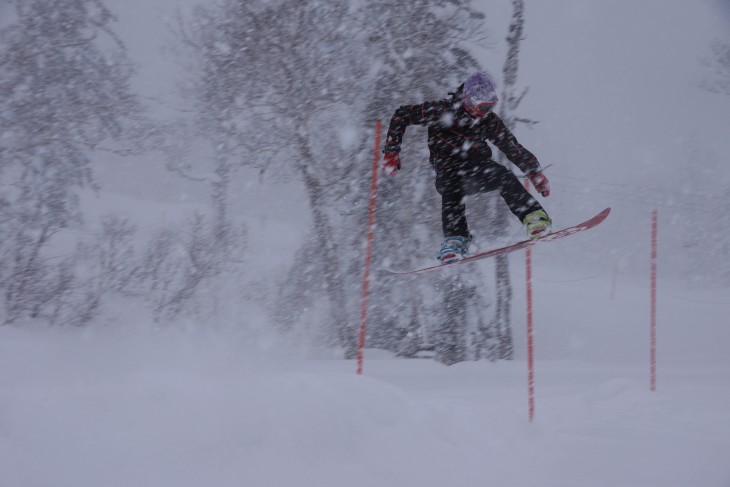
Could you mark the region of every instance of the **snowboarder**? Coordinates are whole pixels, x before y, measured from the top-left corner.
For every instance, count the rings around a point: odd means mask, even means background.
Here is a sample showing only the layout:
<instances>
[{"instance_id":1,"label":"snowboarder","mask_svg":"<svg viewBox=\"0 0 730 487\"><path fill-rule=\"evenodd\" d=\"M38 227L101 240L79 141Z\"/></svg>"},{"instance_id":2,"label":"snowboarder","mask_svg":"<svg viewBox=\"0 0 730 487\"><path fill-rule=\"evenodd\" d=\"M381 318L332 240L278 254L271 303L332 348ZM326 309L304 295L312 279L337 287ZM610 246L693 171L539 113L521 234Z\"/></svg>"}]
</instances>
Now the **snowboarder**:
<instances>
[{"instance_id":1,"label":"snowboarder","mask_svg":"<svg viewBox=\"0 0 730 487\"><path fill-rule=\"evenodd\" d=\"M482 192L499 191L512 213L519 218L530 238L537 238L549 234L552 222L543 208L522 185L514 173L492 159L492 151L486 141L490 140L528 177L538 192L547 197L550 192L548 180L535 156L521 145L499 117L492 111L498 100L493 80L486 73L473 73L465 81L449 99L399 107L392 116L385 141L383 172L389 176L401 169L400 147L407 125L427 125L430 162L436 173L435 186L442 198L442 223L444 240L437 257L443 263L450 263L465 258L471 239L465 215L465 196Z\"/></svg>"}]
</instances>

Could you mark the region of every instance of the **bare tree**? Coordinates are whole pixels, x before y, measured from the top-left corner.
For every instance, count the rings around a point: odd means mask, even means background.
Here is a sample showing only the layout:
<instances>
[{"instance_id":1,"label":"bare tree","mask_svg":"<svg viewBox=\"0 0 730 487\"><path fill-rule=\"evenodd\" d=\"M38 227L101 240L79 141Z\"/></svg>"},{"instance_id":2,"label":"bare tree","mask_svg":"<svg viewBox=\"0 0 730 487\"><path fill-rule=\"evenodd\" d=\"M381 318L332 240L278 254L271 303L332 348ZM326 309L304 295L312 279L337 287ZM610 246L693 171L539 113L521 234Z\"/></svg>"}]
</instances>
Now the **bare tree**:
<instances>
[{"instance_id":1,"label":"bare tree","mask_svg":"<svg viewBox=\"0 0 730 487\"><path fill-rule=\"evenodd\" d=\"M514 130L518 123L533 125L534 121L518 117L515 113L522 100L527 93L527 87L518 93L517 82L519 66L519 53L524 30L524 0L512 0L513 13L506 40L508 47L507 55L503 67L503 87L500 106L499 115L510 130ZM512 288L509 269L509 256L504 255L495 257L496 305L494 324L497 330L498 356L502 359L512 359L514 353L513 336L511 322L511 314ZM510 214L502 199L495 195L491 195L492 235L496 237L505 235L508 227L508 219ZM499 153L498 160L501 164L511 167L511 163L505 158L503 153Z\"/></svg>"},{"instance_id":2,"label":"bare tree","mask_svg":"<svg viewBox=\"0 0 730 487\"><path fill-rule=\"evenodd\" d=\"M0 31L0 145L0 174L4 183L0 200L0 223L3 233L2 248L3 260L8 263L1 268L0 284L4 292L4 322L11 322L24 315L37 316L57 289L57 282L69 283L69 279L54 280L54 272L66 273L44 256L44 251L58 231L81 220L77 189L94 184L91 168L91 154L106 140L122 138L139 112L139 106L129 87L132 71L123 46L109 26L115 18L100 0L28 0L15 3L17 21Z\"/></svg>"},{"instance_id":3,"label":"bare tree","mask_svg":"<svg viewBox=\"0 0 730 487\"><path fill-rule=\"evenodd\" d=\"M397 106L448 97L470 73L481 69L467 46L467 42L487 45L487 38L483 28L484 14L474 8L469 0L449 1L417 1L404 8L402 4L380 0L370 0L367 5L370 56L379 62L368 109L368 124L377 117L388 121ZM372 286L372 307L369 344L413 355L427 349L442 363L455 363L469 358L468 330L479 326L469 322L469 317L482 316L488 307L480 295L484 292L484 280L477 278L465 281L458 276L435 274L426 279L421 276L406 278L383 273ZM425 129L411 126L402 146L403 172L394 178L383 178L380 184L377 214L378 227L374 253L391 267L412 268L423 263L423 257L435 256L435 247L441 238L439 197L433 187L433 175L424 143ZM359 197L364 200L368 196L363 190Z\"/></svg>"},{"instance_id":4,"label":"bare tree","mask_svg":"<svg viewBox=\"0 0 730 487\"><path fill-rule=\"evenodd\" d=\"M355 346L354 322L348 318L348 299L341 261L343 250L339 245L337 199L340 183L349 179L354 162L352 156L344 151L338 139L339 124L352 124L349 118L360 117L355 96L369 67L360 60L354 47L358 40L354 32L356 13L346 2L331 1L309 2L291 0L272 3L223 1L219 9L200 9L189 39L199 53L203 68L198 89L200 110L210 130L215 133L218 158L259 166L264 171L294 173L304 186L313 224L308 247L317 249L303 258L317 263L315 272L308 266L295 266L293 274L307 274L287 281L309 281L312 288L323 290L327 298L331 318L332 342L344 347L351 356ZM279 310L289 309L285 303L278 303ZM299 314L298 310L290 308L290 315ZM228 163L217 166L224 169Z\"/></svg>"},{"instance_id":5,"label":"bare tree","mask_svg":"<svg viewBox=\"0 0 730 487\"><path fill-rule=\"evenodd\" d=\"M398 104L443 96L479 66L465 45L480 37L483 15L472 7L469 0L420 1L406 9L392 2L370 0L359 8L336 1L243 2L226 0L217 8L201 8L187 38L199 55L201 70L197 89L200 113L220 153L234 167L239 164L249 164L275 176L295 175L302 183L312 217L312 231L298 254L297 262L282 285L276 304L277 322L291 323L322 294L326 295L330 317L329 342L344 347L347 357L354 353L357 298L359 294L368 184L373 120L388 117ZM423 190L433 177L414 144L405 151L412 156L414 176L395 181L383 181L379 198L377 255L396 256L394 242L407 241L410 249L420 241L437 241L437 193ZM442 299L433 299L434 285L425 281L411 286L380 275L373 284L373 326L367 344L398 350L406 348L400 342L409 336L425 336L423 328L439 328L444 322L460 318L443 307ZM341 128L362 132L356 145L343 146L340 139ZM458 337L459 357L467 357L465 329ZM407 263L412 251L395 258ZM447 279L449 286L460 288L459 280Z\"/></svg>"}]
</instances>

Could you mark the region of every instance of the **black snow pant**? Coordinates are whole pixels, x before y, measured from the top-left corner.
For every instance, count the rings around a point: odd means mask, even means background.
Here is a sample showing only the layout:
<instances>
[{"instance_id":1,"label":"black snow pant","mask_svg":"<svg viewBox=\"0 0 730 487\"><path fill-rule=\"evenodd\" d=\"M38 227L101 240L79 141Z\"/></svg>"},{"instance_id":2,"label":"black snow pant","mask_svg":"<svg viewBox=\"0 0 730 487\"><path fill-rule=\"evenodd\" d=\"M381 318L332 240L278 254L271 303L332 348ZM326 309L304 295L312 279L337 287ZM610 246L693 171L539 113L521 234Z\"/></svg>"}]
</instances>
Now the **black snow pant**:
<instances>
[{"instance_id":1,"label":"black snow pant","mask_svg":"<svg viewBox=\"0 0 730 487\"><path fill-rule=\"evenodd\" d=\"M534 211L543 210L542 206L528 192L514 173L491 159L476 160L447 159L438 161L434 166L436 170L436 188L442 197L442 221L444 238L455 236L470 237L466 217L465 197L472 194L495 191L499 191L512 213L522 222L525 216Z\"/></svg>"}]
</instances>

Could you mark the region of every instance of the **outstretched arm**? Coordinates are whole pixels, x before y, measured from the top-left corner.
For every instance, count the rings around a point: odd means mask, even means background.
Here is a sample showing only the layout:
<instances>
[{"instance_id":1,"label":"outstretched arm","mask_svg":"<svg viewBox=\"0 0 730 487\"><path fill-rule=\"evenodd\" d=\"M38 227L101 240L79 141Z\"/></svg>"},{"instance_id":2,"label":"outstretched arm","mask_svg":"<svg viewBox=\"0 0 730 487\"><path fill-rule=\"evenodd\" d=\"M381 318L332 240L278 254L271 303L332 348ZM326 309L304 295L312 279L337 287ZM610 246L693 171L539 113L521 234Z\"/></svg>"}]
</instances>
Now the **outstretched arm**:
<instances>
[{"instance_id":1,"label":"outstretched arm","mask_svg":"<svg viewBox=\"0 0 730 487\"><path fill-rule=\"evenodd\" d=\"M535 187L537 191L546 197L550 194L549 182L547 178L543 173L536 156L519 143L515 137L500 118L495 114L490 114L491 119L488 125L488 137L505 155L510 161L514 164L528 177Z\"/></svg>"},{"instance_id":2,"label":"outstretched arm","mask_svg":"<svg viewBox=\"0 0 730 487\"><path fill-rule=\"evenodd\" d=\"M535 155L520 144L502 120L497 115L492 113L488 125L488 131L487 138L491 141L504 153L506 157L524 173L528 175L534 172L540 172L540 165Z\"/></svg>"},{"instance_id":3,"label":"outstretched arm","mask_svg":"<svg viewBox=\"0 0 730 487\"><path fill-rule=\"evenodd\" d=\"M383 152L387 153L400 153L400 146L407 126L412 125L423 125L440 120L444 113L448 109L448 105L445 100L434 102L425 102L421 104L413 105L405 105L398 108L392 116L386 138L385 146Z\"/></svg>"}]
</instances>

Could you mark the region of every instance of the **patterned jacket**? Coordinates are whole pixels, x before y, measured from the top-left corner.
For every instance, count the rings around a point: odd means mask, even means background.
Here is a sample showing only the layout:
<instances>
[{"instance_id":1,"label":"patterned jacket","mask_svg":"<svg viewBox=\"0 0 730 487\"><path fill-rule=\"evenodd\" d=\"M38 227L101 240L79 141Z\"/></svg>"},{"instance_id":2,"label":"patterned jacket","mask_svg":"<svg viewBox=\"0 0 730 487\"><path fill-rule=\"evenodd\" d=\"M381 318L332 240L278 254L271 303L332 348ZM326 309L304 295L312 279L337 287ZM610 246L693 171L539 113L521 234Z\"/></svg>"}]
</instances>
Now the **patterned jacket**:
<instances>
[{"instance_id":1,"label":"patterned jacket","mask_svg":"<svg viewBox=\"0 0 730 487\"><path fill-rule=\"evenodd\" d=\"M432 102L427 102L417 105L405 105L398 108L392 116L387 134L384 153L400 152L400 145L407 126L412 125L428 125L428 145L430 153L430 161L435 170L439 171L457 167L464 161L489 160L492 156L492 150L487 143L488 139L505 154L507 158L526 174L540 171L540 164L534 155L520 144L501 119L493 112L479 120L472 119L458 101L453 98Z\"/></svg>"}]
</instances>

